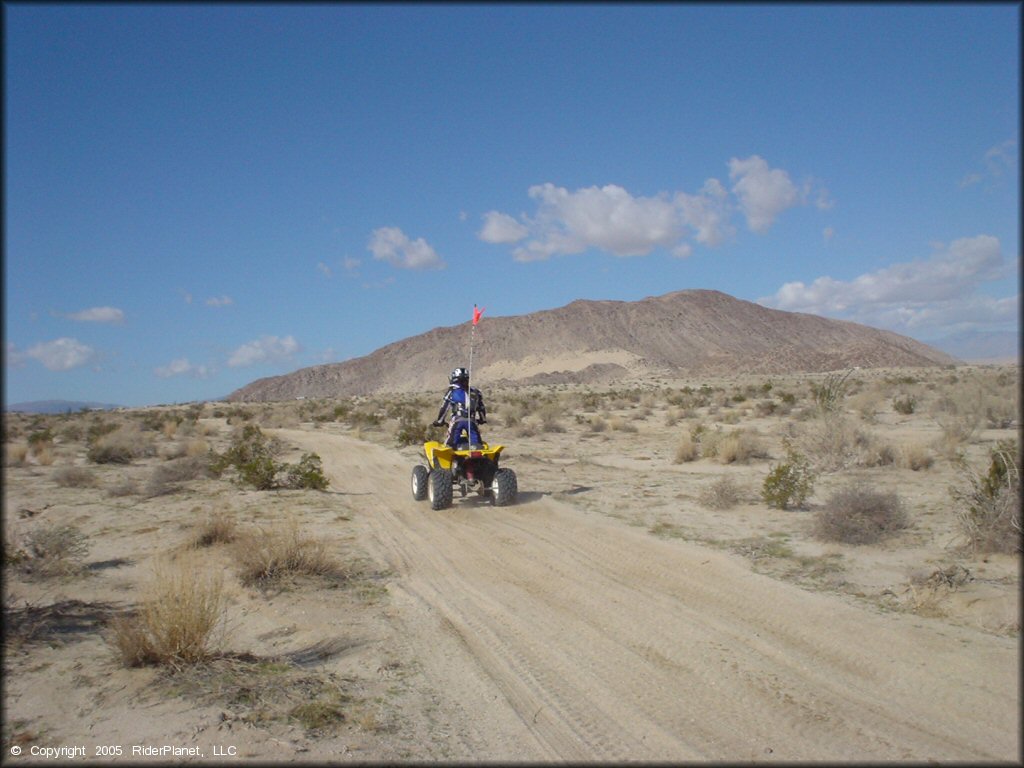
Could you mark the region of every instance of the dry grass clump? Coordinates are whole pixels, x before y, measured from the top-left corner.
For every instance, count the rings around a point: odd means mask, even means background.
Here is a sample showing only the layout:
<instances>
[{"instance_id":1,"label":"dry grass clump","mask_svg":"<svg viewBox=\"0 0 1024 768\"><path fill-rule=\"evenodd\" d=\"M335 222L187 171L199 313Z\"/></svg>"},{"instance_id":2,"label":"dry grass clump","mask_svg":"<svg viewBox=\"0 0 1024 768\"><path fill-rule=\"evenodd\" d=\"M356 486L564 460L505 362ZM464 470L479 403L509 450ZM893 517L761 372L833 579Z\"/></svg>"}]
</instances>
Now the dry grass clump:
<instances>
[{"instance_id":1,"label":"dry grass clump","mask_svg":"<svg viewBox=\"0 0 1024 768\"><path fill-rule=\"evenodd\" d=\"M896 464L899 468L917 471L930 468L934 463L934 457L928 447L920 443L903 443L897 448Z\"/></svg>"},{"instance_id":2,"label":"dry grass clump","mask_svg":"<svg viewBox=\"0 0 1024 768\"><path fill-rule=\"evenodd\" d=\"M59 486L73 488L82 488L95 487L97 483L97 479L95 473L90 469L86 467L74 466L63 466L56 469L53 474L53 480Z\"/></svg>"},{"instance_id":3,"label":"dry grass clump","mask_svg":"<svg viewBox=\"0 0 1024 768\"><path fill-rule=\"evenodd\" d=\"M674 454L674 463L678 464L696 460L699 456L699 444L695 441L691 432L687 430L682 432Z\"/></svg>"},{"instance_id":4,"label":"dry grass clump","mask_svg":"<svg viewBox=\"0 0 1024 768\"><path fill-rule=\"evenodd\" d=\"M149 665L176 665L210 660L216 653L217 634L224 629L225 598L222 575L202 570L199 559L182 558L174 562L159 561L154 570L154 577L142 606L134 616L116 619L112 624L114 643L124 664L130 667Z\"/></svg>"},{"instance_id":5,"label":"dry grass clump","mask_svg":"<svg viewBox=\"0 0 1024 768\"><path fill-rule=\"evenodd\" d=\"M94 440L87 453L89 460L99 464L112 463L129 464L133 459L153 454L153 442L152 435L144 433L139 425L134 422L130 422L116 428L112 431L101 435Z\"/></svg>"},{"instance_id":6,"label":"dry grass clump","mask_svg":"<svg viewBox=\"0 0 1024 768\"><path fill-rule=\"evenodd\" d=\"M329 579L345 579L349 577L348 569L328 552L325 541L308 537L300 532L297 521L293 520L284 525L266 529L241 537L236 543L236 556L240 580L244 585L264 587L281 584L294 577L311 576Z\"/></svg>"},{"instance_id":7,"label":"dry grass clump","mask_svg":"<svg viewBox=\"0 0 1024 768\"><path fill-rule=\"evenodd\" d=\"M720 463L726 464L733 463L744 463L753 458L767 458L767 453L759 437L749 430L735 430L717 442L717 457Z\"/></svg>"},{"instance_id":8,"label":"dry grass clump","mask_svg":"<svg viewBox=\"0 0 1024 768\"><path fill-rule=\"evenodd\" d=\"M741 491L733 479L729 477L721 477L702 489L699 496L699 501L703 506L713 509L731 509L741 500Z\"/></svg>"},{"instance_id":9,"label":"dry grass clump","mask_svg":"<svg viewBox=\"0 0 1024 768\"><path fill-rule=\"evenodd\" d=\"M902 501L896 493L879 491L856 482L833 493L815 518L815 533L820 539L850 544L866 544L875 543L909 526L909 519Z\"/></svg>"},{"instance_id":10,"label":"dry grass clump","mask_svg":"<svg viewBox=\"0 0 1024 768\"><path fill-rule=\"evenodd\" d=\"M50 523L42 525L24 535L9 553L5 552L5 560L22 575L31 579L39 579L76 576L84 571L83 560L89 549L87 537L74 525Z\"/></svg>"},{"instance_id":11,"label":"dry grass clump","mask_svg":"<svg viewBox=\"0 0 1024 768\"><path fill-rule=\"evenodd\" d=\"M26 466L29 451L29 446L25 443L5 443L4 448L4 460L5 466Z\"/></svg>"},{"instance_id":12,"label":"dry grass clump","mask_svg":"<svg viewBox=\"0 0 1024 768\"><path fill-rule=\"evenodd\" d=\"M626 433L638 433L638 428L634 419L629 419L619 416L614 416L608 419L608 426L611 430Z\"/></svg>"},{"instance_id":13,"label":"dry grass clump","mask_svg":"<svg viewBox=\"0 0 1024 768\"><path fill-rule=\"evenodd\" d=\"M190 545L193 548L203 548L219 544L229 544L240 538L236 519L225 511L214 511L203 522L199 524Z\"/></svg>"}]
</instances>

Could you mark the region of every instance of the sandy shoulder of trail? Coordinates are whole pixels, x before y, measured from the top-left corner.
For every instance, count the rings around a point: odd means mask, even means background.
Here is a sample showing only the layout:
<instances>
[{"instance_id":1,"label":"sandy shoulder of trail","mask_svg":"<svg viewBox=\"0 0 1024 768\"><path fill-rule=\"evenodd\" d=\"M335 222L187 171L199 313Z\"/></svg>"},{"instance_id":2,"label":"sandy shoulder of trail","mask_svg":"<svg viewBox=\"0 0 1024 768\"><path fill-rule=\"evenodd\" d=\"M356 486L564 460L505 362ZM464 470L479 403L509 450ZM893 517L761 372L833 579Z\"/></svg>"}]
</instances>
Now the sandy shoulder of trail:
<instances>
[{"instance_id":1,"label":"sandy shoulder of trail","mask_svg":"<svg viewBox=\"0 0 1024 768\"><path fill-rule=\"evenodd\" d=\"M410 496L409 477L418 450L393 447L392 435L312 422L266 431L284 441L289 462L312 450L322 458L328 491L247 491L220 480L191 480L160 496L112 493L124 483L145 484L163 458L98 468L94 487L64 487L53 479L60 466L86 466L83 448L69 447L53 465L5 466L5 535L14 544L45 525L74 525L89 541L85 571L63 580L15 573L5 580L4 757L41 763L80 747L94 761L171 757L181 761L558 761L1019 761L1019 559L1008 555L974 555L958 547L948 494L956 469L942 460L922 472L882 467L821 476L809 510L771 510L756 497L759 483L777 456L728 465L709 460L675 464L676 433L659 413L642 415L626 402L596 431L588 418L563 420L559 431L531 434L501 428L500 407L488 434L507 443L503 462L519 475L519 503L499 509L473 494L436 513ZM263 591L238 582L237 555L227 544L201 549L197 567L223 573L228 597L224 659L201 669L124 668L111 644L111 622L137 607L158 559L185 556L199 524L214 512L231 515L246 529L271 529L293 521L351 569L345 581L301 580ZM881 544L854 546L820 542L811 533L812 511L852 476L900 493L912 518L911 527ZM874 428L898 443L932 440L936 427L925 418L885 417ZM726 475L737 483L741 497L731 509L715 510L700 503L707 486ZM222 419L205 418L206 440L222 449L233 431ZM1013 430L995 430L970 447L974 460ZM780 421L750 419L744 425L775 441Z\"/></svg>"}]
</instances>

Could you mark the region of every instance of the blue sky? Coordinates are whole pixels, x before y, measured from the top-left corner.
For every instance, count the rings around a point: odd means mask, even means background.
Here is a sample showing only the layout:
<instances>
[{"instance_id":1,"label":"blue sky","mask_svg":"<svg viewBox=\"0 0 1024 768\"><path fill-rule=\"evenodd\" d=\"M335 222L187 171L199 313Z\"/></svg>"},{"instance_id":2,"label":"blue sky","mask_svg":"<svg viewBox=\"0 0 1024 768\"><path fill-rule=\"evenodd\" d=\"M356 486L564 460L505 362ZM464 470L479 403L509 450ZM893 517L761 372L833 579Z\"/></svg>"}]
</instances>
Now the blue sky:
<instances>
[{"instance_id":1,"label":"blue sky","mask_svg":"<svg viewBox=\"0 0 1024 768\"><path fill-rule=\"evenodd\" d=\"M474 303L486 308L484 318L555 308L577 299L636 300L688 288L711 288L777 308L854 320L931 341L957 334L1016 331L1019 323L1020 211L1020 5L345 5L63 5L7 3L4 12L5 99L4 402L66 398L134 406L218 398L260 377L356 357L408 336L469 321Z\"/></svg>"}]
</instances>

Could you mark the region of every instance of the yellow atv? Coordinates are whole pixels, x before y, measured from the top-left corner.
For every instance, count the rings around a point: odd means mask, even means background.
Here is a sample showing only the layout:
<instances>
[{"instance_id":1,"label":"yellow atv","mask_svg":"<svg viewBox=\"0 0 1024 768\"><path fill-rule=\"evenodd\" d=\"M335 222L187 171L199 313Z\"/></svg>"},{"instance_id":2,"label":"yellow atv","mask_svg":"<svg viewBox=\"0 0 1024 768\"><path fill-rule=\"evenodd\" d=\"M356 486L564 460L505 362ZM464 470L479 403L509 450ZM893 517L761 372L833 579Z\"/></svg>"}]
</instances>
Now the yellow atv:
<instances>
[{"instance_id":1,"label":"yellow atv","mask_svg":"<svg viewBox=\"0 0 1024 768\"><path fill-rule=\"evenodd\" d=\"M432 510L441 510L452 505L455 486L459 488L462 497L472 490L477 492L481 497L490 498L495 506L506 506L514 503L517 495L517 479L514 470L498 466L503 445L490 446L486 443L457 443L454 448L437 441L429 441L424 444L426 466L420 464L413 467L411 483L413 499L418 500L429 499Z\"/></svg>"}]
</instances>

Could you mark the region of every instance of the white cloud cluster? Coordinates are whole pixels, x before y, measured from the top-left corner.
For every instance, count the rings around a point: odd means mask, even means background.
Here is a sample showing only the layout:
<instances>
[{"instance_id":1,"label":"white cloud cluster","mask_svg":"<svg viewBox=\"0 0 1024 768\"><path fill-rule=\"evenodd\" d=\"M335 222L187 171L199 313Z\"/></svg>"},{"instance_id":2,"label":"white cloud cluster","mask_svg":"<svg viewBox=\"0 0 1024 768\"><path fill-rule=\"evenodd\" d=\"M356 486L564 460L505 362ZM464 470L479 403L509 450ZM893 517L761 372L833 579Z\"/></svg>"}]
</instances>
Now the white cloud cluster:
<instances>
[{"instance_id":1,"label":"white cloud cluster","mask_svg":"<svg viewBox=\"0 0 1024 768\"><path fill-rule=\"evenodd\" d=\"M1006 175L1011 175L1018 166L1018 145L1016 140L1010 139L992 147L986 152L983 158L984 170L978 170L968 173L960 182L960 187L967 187L975 185L987 180L994 181Z\"/></svg>"},{"instance_id":2,"label":"white cloud cluster","mask_svg":"<svg viewBox=\"0 0 1024 768\"><path fill-rule=\"evenodd\" d=\"M52 341L38 343L29 348L23 353L24 357L35 359L48 369L52 371L68 371L85 365L94 359L96 354L93 348L73 338L63 337ZM8 350L9 359L21 360L20 354L9 345Z\"/></svg>"},{"instance_id":3,"label":"white cloud cluster","mask_svg":"<svg viewBox=\"0 0 1024 768\"><path fill-rule=\"evenodd\" d=\"M811 188L797 188L785 170L771 168L764 159L755 155L745 159L732 158L727 165L732 186L728 191L719 179L708 179L696 194L681 192L650 197L634 196L620 186L587 187L572 192L550 183L530 187L527 194L538 203L534 216L521 215L519 219L494 209L485 213L478 237L485 242L496 244L520 244L512 252L517 261L543 260L555 255L574 254L594 248L620 256L646 255L657 248L666 248L679 257L689 255L693 247L683 239L690 233L697 242L710 247L718 246L736 234L730 219L737 209L745 216L749 230L763 235L785 209L805 203ZM831 207L827 192L820 190L816 204L819 208Z\"/></svg>"},{"instance_id":4,"label":"white cloud cluster","mask_svg":"<svg viewBox=\"0 0 1024 768\"><path fill-rule=\"evenodd\" d=\"M245 367L264 363L277 364L289 362L302 348L292 335L281 338L276 336L265 336L242 345L231 354L227 363L230 368Z\"/></svg>"},{"instance_id":5,"label":"white cloud cluster","mask_svg":"<svg viewBox=\"0 0 1024 768\"><path fill-rule=\"evenodd\" d=\"M107 306L90 308L66 315L68 318L76 321L83 322L113 323L118 324L124 322L124 314L122 310L117 308Z\"/></svg>"},{"instance_id":6,"label":"white cloud cluster","mask_svg":"<svg viewBox=\"0 0 1024 768\"><path fill-rule=\"evenodd\" d=\"M153 371L159 378L169 378L179 376L188 376L201 379L207 379L212 375L212 371L205 365L197 365L190 363L187 358L177 358L165 366L158 367Z\"/></svg>"},{"instance_id":7,"label":"white cloud cluster","mask_svg":"<svg viewBox=\"0 0 1024 768\"><path fill-rule=\"evenodd\" d=\"M779 309L837 317L904 332L928 328L932 334L983 325L1013 322L1018 317L1019 296L996 298L979 292L981 285L1008 277L1013 269L1004 259L999 239L988 235L959 239L946 246L939 245L930 258L900 263L844 281L822 276L807 284L797 281L784 284L774 295L759 299L760 303Z\"/></svg>"},{"instance_id":8,"label":"white cloud cluster","mask_svg":"<svg viewBox=\"0 0 1024 768\"><path fill-rule=\"evenodd\" d=\"M375 259L386 261L396 267L406 269L443 269L446 265L433 248L422 238L412 240L398 227L383 227L373 230L368 246Z\"/></svg>"},{"instance_id":9,"label":"white cloud cluster","mask_svg":"<svg viewBox=\"0 0 1024 768\"><path fill-rule=\"evenodd\" d=\"M211 307L217 308L230 306L234 304L233 299L229 296L224 295L217 297L210 297L205 300L205 305Z\"/></svg>"}]
</instances>

